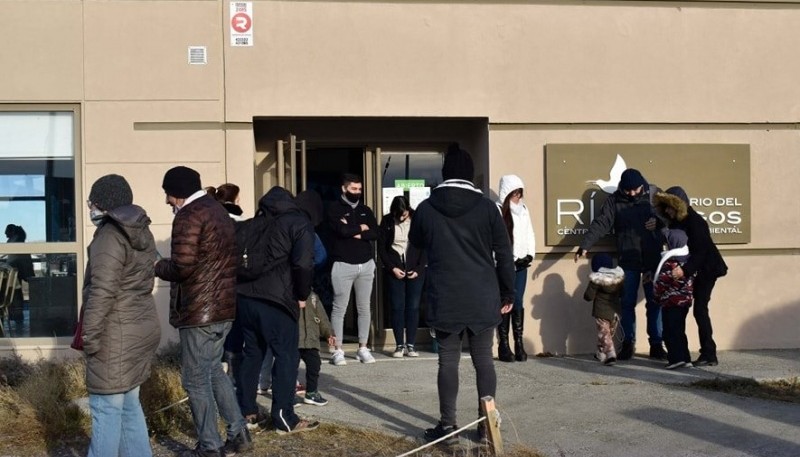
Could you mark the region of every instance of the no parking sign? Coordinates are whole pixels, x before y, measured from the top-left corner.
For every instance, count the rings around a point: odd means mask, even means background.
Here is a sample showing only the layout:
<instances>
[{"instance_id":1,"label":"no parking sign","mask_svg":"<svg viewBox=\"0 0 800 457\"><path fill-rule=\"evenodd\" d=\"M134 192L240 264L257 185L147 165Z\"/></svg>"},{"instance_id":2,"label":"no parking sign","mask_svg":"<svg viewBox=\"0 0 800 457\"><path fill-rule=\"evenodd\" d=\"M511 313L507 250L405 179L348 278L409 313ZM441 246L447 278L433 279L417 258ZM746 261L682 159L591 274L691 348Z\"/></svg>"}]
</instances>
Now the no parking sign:
<instances>
[{"instance_id":1,"label":"no parking sign","mask_svg":"<svg viewBox=\"0 0 800 457\"><path fill-rule=\"evenodd\" d=\"M231 46L253 46L253 27L252 2L230 2L230 24Z\"/></svg>"}]
</instances>

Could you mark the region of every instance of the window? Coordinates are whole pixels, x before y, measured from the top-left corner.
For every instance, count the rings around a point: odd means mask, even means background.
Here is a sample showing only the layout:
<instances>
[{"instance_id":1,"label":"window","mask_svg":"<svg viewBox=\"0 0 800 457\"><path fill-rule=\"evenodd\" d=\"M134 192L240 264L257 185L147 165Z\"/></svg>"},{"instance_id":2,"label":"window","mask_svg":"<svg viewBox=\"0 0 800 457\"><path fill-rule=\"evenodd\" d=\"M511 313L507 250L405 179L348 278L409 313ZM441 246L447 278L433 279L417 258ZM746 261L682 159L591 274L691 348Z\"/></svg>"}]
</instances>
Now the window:
<instances>
[{"instance_id":1,"label":"window","mask_svg":"<svg viewBox=\"0 0 800 457\"><path fill-rule=\"evenodd\" d=\"M76 195L78 170L76 156L78 132L77 107L71 106L0 106L0 186L0 229L4 229L6 243L0 243L0 267L16 269L18 278L12 286L14 291L7 318L2 323L5 336L14 338L57 337L68 337L72 335L77 316L78 255L80 251L80 235L77 231Z\"/></svg>"}]
</instances>

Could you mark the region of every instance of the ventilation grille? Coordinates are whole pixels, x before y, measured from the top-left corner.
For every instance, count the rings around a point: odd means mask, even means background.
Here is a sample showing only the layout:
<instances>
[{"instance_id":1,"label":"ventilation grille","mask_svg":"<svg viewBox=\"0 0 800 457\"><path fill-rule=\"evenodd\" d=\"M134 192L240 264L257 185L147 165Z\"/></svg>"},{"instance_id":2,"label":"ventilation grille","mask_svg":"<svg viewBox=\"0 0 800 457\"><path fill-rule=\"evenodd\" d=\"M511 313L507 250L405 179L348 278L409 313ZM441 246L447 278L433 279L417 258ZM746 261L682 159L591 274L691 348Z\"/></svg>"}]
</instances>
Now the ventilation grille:
<instances>
[{"instance_id":1,"label":"ventilation grille","mask_svg":"<svg viewBox=\"0 0 800 457\"><path fill-rule=\"evenodd\" d=\"M204 46L189 46L188 51L188 63L191 65L203 65L207 64L207 48Z\"/></svg>"}]
</instances>

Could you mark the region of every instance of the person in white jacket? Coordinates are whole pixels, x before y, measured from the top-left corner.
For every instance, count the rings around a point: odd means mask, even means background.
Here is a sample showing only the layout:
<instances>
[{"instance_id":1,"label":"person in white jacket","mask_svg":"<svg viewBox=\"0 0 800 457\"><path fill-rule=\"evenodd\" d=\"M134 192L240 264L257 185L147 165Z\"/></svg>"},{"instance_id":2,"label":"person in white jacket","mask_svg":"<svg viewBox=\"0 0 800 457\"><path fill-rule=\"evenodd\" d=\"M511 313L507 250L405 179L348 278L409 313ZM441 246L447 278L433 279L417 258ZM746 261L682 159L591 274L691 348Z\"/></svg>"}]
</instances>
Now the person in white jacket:
<instances>
[{"instance_id":1,"label":"person in white jacket","mask_svg":"<svg viewBox=\"0 0 800 457\"><path fill-rule=\"evenodd\" d=\"M498 327L498 357L500 361L508 362L528 360L523 343L524 315L523 298L528 278L528 270L535 254L535 237L528 209L521 201L524 193L524 183L517 175L504 175L500 180L497 205L500 211L506 226L512 246L516 273L515 280L515 298L512 312L504 315L501 323ZM513 323L514 351L512 354L509 343L509 323Z\"/></svg>"}]
</instances>

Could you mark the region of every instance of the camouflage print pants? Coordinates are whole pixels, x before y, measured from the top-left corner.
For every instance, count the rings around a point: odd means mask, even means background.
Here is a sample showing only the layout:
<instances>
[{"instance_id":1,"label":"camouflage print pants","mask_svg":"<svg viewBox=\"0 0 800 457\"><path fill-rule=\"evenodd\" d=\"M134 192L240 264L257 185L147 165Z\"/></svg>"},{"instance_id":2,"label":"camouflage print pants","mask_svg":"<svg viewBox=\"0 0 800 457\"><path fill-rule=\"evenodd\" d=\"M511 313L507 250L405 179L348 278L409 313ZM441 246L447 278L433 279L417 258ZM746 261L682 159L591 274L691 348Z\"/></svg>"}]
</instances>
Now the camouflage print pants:
<instances>
[{"instance_id":1,"label":"camouflage print pants","mask_svg":"<svg viewBox=\"0 0 800 457\"><path fill-rule=\"evenodd\" d=\"M618 318L611 321L600 318L596 318L597 334L597 341L598 353L606 356L607 357L616 357L613 339L618 322Z\"/></svg>"}]
</instances>

